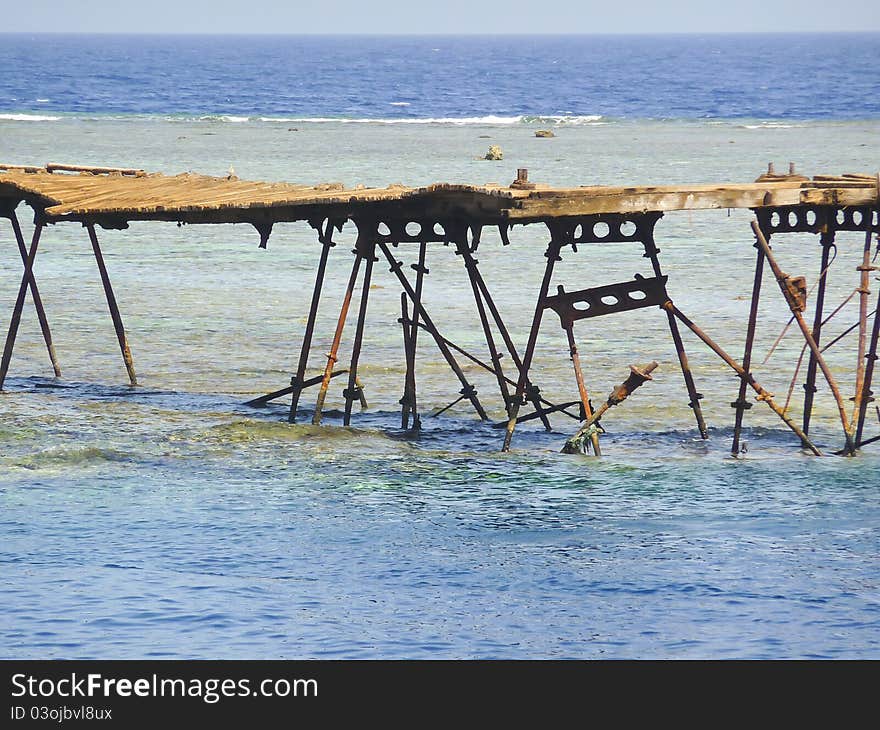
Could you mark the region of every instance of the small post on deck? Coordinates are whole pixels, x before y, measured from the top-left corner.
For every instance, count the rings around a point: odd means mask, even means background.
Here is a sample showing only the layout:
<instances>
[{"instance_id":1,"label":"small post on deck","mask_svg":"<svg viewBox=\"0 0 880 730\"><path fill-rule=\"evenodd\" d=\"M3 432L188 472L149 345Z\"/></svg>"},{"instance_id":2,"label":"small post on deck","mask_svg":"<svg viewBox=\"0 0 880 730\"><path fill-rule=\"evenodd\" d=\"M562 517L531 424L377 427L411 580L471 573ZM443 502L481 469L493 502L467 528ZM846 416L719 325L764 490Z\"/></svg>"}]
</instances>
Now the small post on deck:
<instances>
[{"instance_id":1,"label":"small post on deck","mask_svg":"<svg viewBox=\"0 0 880 730\"><path fill-rule=\"evenodd\" d=\"M755 243L757 253L751 301L742 366L743 370L746 375L751 372L751 359L755 335L759 302L763 278L763 270L765 257L762 249ZM730 404L736 409L733 439L731 452L735 457L741 452L740 441L744 412L753 405L745 399L748 383L746 377L741 376L737 400Z\"/></svg>"},{"instance_id":2,"label":"small post on deck","mask_svg":"<svg viewBox=\"0 0 880 730\"><path fill-rule=\"evenodd\" d=\"M338 359L338 352L353 293L357 280L361 259L360 251L356 247L352 252L355 257L338 319L331 348L327 355L327 359L320 387L312 420L312 425L320 425L322 418L322 411L330 381L333 373L333 369Z\"/></svg>"},{"instance_id":3,"label":"small post on deck","mask_svg":"<svg viewBox=\"0 0 880 730\"><path fill-rule=\"evenodd\" d=\"M527 344L520 367L516 390L512 401L502 450L506 452L510 450L510 446L517 421L518 412L526 391L528 380L528 376L535 350L546 299L556 262L561 260L560 253L562 246L568 243L560 238L563 234L561 226L547 223L551 236L551 240L545 253L547 261L543 278L540 286L531 328Z\"/></svg>"},{"instance_id":4,"label":"small post on deck","mask_svg":"<svg viewBox=\"0 0 880 730\"><path fill-rule=\"evenodd\" d=\"M29 286L49 358L52 365L55 377L61 377L62 373L56 354L48 321L33 271L29 279ZM17 216L13 208L6 211L0 211L0 215L5 215L9 217L19 251L22 262L26 266L28 256L28 252Z\"/></svg>"},{"instance_id":5,"label":"small post on deck","mask_svg":"<svg viewBox=\"0 0 880 730\"><path fill-rule=\"evenodd\" d=\"M291 379L292 397L288 419L289 423L295 423L296 419L298 403L304 386L304 381L323 284L330 249L336 245L332 240L332 234L334 223L329 217L326 221L326 228L322 229L322 222L318 221L315 226L322 248L319 260L310 308L296 372Z\"/></svg>"},{"instance_id":6,"label":"small post on deck","mask_svg":"<svg viewBox=\"0 0 880 730\"><path fill-rule=\"evenodd\" d=\"M833 225L834 217L832 213L826 213L824 228L820 235L820 242L822 249L820 268L820 276L817 290L812 334L817 346L820 342L824 313L824 305L830 256L835 247L835 230ZM803 431L808 434L811 420L813 403L816 391L817 360L815 355L811 349L808 362L805 381L803 386L805 393L804 398Z\"/></svg>"},{"instance_id":7,"label":"small post on deck","mask_svg":"<svg viewBox=\"0 0 880 730\"><path fill-rule=\"evenodd\" d=\"M14 307L0 364L0 391L2 391L8 371L19 327L27 290L33 278L33 268L42 231L46 224L37 216L31 244L28 253L20 286Z\"/></svg>"},{"instance_id":8,"label":"small post on deck","mask_svg":"<svg viewBox=\"0 0 880 730\"><path fill-rule=\"evenodd\" d=\"M119 308L112 288L96 234L94 224L86 224L93 251L98 267L115 331L131 386L137 386L137 381L130 349L127 340Z\"/></svg>"}]
</instances>

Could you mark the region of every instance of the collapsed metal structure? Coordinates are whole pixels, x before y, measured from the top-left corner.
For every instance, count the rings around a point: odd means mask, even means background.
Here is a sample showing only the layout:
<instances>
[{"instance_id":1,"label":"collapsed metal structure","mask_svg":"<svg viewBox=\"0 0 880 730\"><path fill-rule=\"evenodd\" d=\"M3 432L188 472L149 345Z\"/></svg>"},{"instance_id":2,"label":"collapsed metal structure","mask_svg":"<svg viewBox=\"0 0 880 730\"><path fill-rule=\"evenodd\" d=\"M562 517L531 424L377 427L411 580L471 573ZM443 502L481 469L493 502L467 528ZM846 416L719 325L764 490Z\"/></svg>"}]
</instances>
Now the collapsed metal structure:
<instances>
[{"instance_id":1,"label":"collapsed metal structure","mask_svg":"<svg viewBox=\"0 0 880 730\"><path fill-rule=\"evenodd\" d=\"M87 229L131 386L137 383L131 352L95 228L123 229L132 221L157 220L196 223L244 222L254 225L265 248L275 222L306 220L316 232L320 246L311 301L296 368L288 386L250 401L257 406L290 394L289 422L301 418L300 402L306 388L319 388L311 422L320 423L331 378L346 375L343 424L350 425L354 401L367 406L358 372L374 265L384 261L401 287L401 323L406 365L401 404L401 428L415 430L421 427L415 368L420 331L429 335L461 385L457 398L439 412L465 400L482 420L490 418L457 358L464 357L494 375L507 417L502 449L509 451L517 423L538 418L549 431L551 414L564 414L584 424L564 450L590 449L601 454L599 416L648 379L655 363L633 372L598 411L593 410L575 338L575 324L582 320L649 307L662 308L700 437L709 437L681 329L690 330L740 377L731 452L738 455L749 388L782 420L808 452L822 454L809 436L817 379L821 373L838 406L844 442L840 453L850 455L880 437L864 435L880 332L880 318L870 302L875 236L880 240L880 177L860 174L806 178L795 174L777 175L772 169L749 184L648 187L590 187L554 189L530 183L525 169L509 187L438 184L422 188L346 189L337 184L310 186L251 182L194 175L167 176L130 169L51 165L40 167L0 165L0 216L9 219L24 269L0 363L0 391L8 372L27 291L31 293L55 377L62 376L33 268L41 236L47 225L73 220ZM756 213L752 226L757 253L743 356L738 362L676 306L668 294L654 231L665 211L747 207ZM503 244L513 223L543 223L549 232L545 266L525 347L518 349L477 262L482 228L497 225ZM769 266L805 342L802 357L808 352L802 422L798 424L754 376L751 365L765 264ZM858 336L853 404L849 408L824 358L821 344L827 277L838 231L864 231L864 245L858 273ZM422 300L430 244L453 245L469 280L488 356L482 359L443 336ZM554 274L564 251L585 244L630 243L641 247L654 275L569 292L561 285L551 292ZM349 276L330 349L320 373L309 377L309 359L334 235L349 220L358 232ZM548 311L555 313L566 335L578 396L569 402L554 404L543 395L532 367L541 322ZM811 323L807 321L806 279L784 273L769 246L770 237L798 232L818 234L822 252ZM359 285L361 291L349 361L345 369L336 369L351 303ZM23 200L34 210L35 226L28 246L15 211ZM418 247L410 278L393 249L404 243Z\"/></svg>"}]
</instances>

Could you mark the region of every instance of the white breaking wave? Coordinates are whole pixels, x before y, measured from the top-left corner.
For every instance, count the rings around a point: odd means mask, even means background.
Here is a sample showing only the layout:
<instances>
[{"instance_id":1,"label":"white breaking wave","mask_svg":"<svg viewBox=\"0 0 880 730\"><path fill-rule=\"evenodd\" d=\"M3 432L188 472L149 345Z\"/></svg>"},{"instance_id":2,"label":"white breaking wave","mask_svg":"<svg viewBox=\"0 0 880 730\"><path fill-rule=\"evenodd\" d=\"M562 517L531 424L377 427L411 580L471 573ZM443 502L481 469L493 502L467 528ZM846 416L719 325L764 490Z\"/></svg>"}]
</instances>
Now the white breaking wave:
<instances>
[{"instance_id":1,"label":"white breaking wave","mask_svg":"<svg viewBox=\"0 0 880 730\"><path fill-rule=\"evenodd\" d=\"M61 119L62 117L54 116L27 114L0 114L0 121L30 121L34 122L49 121L56 121Z\"/></svg>"},{"instance_id":2,"label":"white breaking wave","mask_svg":"<svg viewBox=\"0 0 880 730\"><path fill-rule=\"evenodd\" d=\"M344 118L322 117L259 117L259 121L268 122L323 123L358 124L385 124L452 125L456 126L479 125L549 124L566 125L603 124L601 115L577 116L557 115L543 116L531 116L523 115L511 116L487 115L485 116L459 117L440 117L418 118L411 117L391 118Z\"/></svg>"},{"instance_id":3,"label":"white breaking wave","mask_svg":"<svg viewBox=\"0 0 880 730\"><path fill-rule=\"evenodd\" d=\"M803 126L799 124L790 124L779 122L765 122L757 124L746 124L741 126L746 129L782 129L797 128Z\"/></svg>"}]
</instances>

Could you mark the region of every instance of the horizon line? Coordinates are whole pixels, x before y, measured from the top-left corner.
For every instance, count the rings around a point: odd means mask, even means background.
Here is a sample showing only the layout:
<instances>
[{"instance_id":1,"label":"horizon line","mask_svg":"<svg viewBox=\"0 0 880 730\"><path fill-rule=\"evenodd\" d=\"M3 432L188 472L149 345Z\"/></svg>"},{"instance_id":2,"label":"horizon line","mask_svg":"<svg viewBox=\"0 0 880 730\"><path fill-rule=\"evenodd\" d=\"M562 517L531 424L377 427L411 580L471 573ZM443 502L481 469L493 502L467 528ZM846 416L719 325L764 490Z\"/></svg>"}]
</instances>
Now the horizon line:
<instances>
[{"instance_id":1,"label":"horizon line","mask_svg":"<svg viewBox=\"0 0 880 730\"><path fill-rule=\"evenodd\" d=\"M320 31L281 33L273 31L208 31L186 30L149 31L108 30L8 30L0 31L0 35L65 35L102 36L113 35L136 36L198 36L277 37L371 37L375 38L394 37L468 37L483 38L506 37L589 37L612 36L671 36L694 35L730 36L741 35L823 35L880 35L880 29L862 30L841 29L835 30L701 30L622 31L556 32L545 31L527 32L515 31L492 33L466 31L454 32L330 32Z\"/></svg>"}]
</instances>

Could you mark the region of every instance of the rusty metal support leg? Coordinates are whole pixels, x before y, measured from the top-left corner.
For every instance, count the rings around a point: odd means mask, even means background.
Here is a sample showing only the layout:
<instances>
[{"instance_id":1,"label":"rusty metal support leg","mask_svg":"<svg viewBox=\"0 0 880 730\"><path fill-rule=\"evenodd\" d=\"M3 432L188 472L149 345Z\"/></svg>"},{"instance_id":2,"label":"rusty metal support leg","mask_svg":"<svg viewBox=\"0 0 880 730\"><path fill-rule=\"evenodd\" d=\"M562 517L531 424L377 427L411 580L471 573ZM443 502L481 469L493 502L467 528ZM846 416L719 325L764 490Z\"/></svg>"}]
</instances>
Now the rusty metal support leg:
<instances>
[{"instance_id":1,"label":"rusty metal support leg","mask_svg":"<svg viewBox=\"0 0 880 730\"><path fill-rule=\"evenodd\" d=\"M860 404L855 438L857 446L861 446L861 442L868 405L875 400L871 389L873 374L876 362L878 358L878 338L880 338L880 314L875 310L870 344L866 357L867 360L863 385L863 397Z\"/></svg>"},{"instance_id":2,"label":"rusty metal support leg","mask_svg":"<svg viewBox=\"0 0 880 730\"><path fill-rule=\"evenodd\" d=\"M827 280L827 273L831 253L834 248L835 230L827 221L826 228L820 235L820 243L822 247L820 270L820 277L817 289L812 335L817 345L820 343L824 312L824 303ZM804 400L803 427L804 433L809 433L814 398L816 391L817 361L815 355L811 349L808 363L805 381L803 386L805 393Z\"/></svg>"},{"instance_id":3,"label":"rusty metal support leg","mask_svg":"<svg viewBox=\"0 0 880 730\"><path fill-rule=\"evenodd\" d=\"M588 393L581 368L579 355L573 331L573 323L569 322L564 328L566 332L569 346L570 354L574 370L584 415L584 420L590 420L593 415ZM598 433L594 430L590 435L591 443L596 456L601 456L601 452Z\"/></svg>"},{"instance_id":4,"label":"rusty metal support leg","mask_svg":"<svg viewBox=\"0 0 880 730\"><path fill-rule=\"evenodd\" d=\"M33 277L33 267L41 235L44 225L41 221L36 221L31 244L25 264L24 271L13 312L0 364L0 391L2 391L8 371L21 318L23 308L29 283Z\"/></svg>"},{"instance_id":5,"label":"rusty metal support leg","mask_svg":"<svg viewBox=\"0 0 880 730\"><path fill-rule=\"evenodd\" d=\"M520 367L516 391L512 402L502 450L506 452L510 450L510 446L516 425L520 405L523 401L529 379L528 374L534 354L543 313L555 263L562 259L559 255L563 242L557 239L551 229L551 241L545 253L547 261L543 278L539 291L529 337Z\"/></svg>"},{"instance_id":6,"label":"rusty metal support leg","mask_svg":"<svg viewBox=\"0 0 880 730\"><path fill-rule=\"evenodd\" d=\"M693 411L701 439L708 439L708 433L700 403L703 396L697 391L677 322L674 316L666 311L667 322L676 351L689 399L689 405ZM663 276L659 260L659 252L650 227L642 233L642 242L645 249L645 256L650 259L655 276L659 278Z\"/></svg>"},{"instance_id":7,"label":"rusty metal support leg","mask_svg":"<svg viewBox=\"0 0 880 730\"><path fill-rule=\"evenodd\" d=\"M29 286L49 358L52 365L55 377L61 377L61 369L56 354L48 321L33 271L31 271ZM27 264L28 252L15 210L9 212L9 217L23 264Z\"/></svg>"},{"instance_id":8,"label":"rusty metal support leg","mask_svg":"<svg viewBox=\"0 0 880 730\"><path fill-rule=\"evenodd\" d=\"M338 352L354 289L356 284L362 257L356 248L353 252L355 257L337 323L333 341L330 350L327 354L327 359L317 399L312 421L312 425L319 425L322 418L323 407L334 367L338 359Z\"/></svg>"},{"instance_id":9,"label":"rusty metal support leg","mask_svg":"<svg viewBox=\"0 0 880 730\"><path fill-rule=\"evenodd\" d=\"M871 263L871 245L873 234L871 224L871 216L868 216L868 223L866 231L862 263L858 268L860 274L859 295L859 319L858 356L853 410L850 422L849 432L856 444L858 441L857 426L862 410L862 404L865 397L867 332L868 309L870 293L870 273L876 269Z\"/></svg>"},{"instance_id":10,"label":"rusty metal support leg","mask_svg":"<svg viewBox=\"0 0 880 730\"><path fill-rule=\"evenodd\" d=\"M742 365L743 371L747 374L751 372L751 360L757 321L757 316L763 277L763 273L765 257L762 249L756 246L757 253L750 309ZM735 420L731 453L736 457L740 452L740 442L744 411L751 408L752 404L746 400L747 379L741 376L737 400L731 404L735 409Z\"/></svg>"},{"instance_id":11,"label":"rusty metal support leg","mask_svg":"<svg viewBox=\"0 0 880 730\"><path fill-rule=\"evenodd\" d=\"M854 432L850 430L846 409L835 380L818 347L787 284L788 278L777 263L757 221L752 221L752 227L757 241L769 263L782 293L789 305L805 340L815 356L819 367L837 403L842 423L846 443L844 449L844 453L849 455L855 452Z\"/></svg>"},{"instance_id":12,"label":"rusty metal support leg","mask_svg":"<svg viewBox=\"0 0 880 730\"><path fill-rule=\"evenodd\" d=\"M359 242L358 246L362 248L362 256L366 262L363 279L362 290L349 370L349 376L347 388L342 392L345 400L344 415L344 426L350 425L353 400L361 400L362 388L358 380L357 373L360 354L362 346L369 296L373 265L378 260L374 255L375 243L371 242L364 244Z\"/></svg>"},{"instance_id":13,"label":"rusty metal support leg","mask_svg":"<svg viewBox=\"0 0 880 730\"><path fill-rule=\"evenodd\" d=\"M485 421L489 419L477 396L477 389L470 384L451 352L446 342L437 329L421 302L416 305L415 291L410 283L401 271L402 263L395 260L387 244L380 242L379 247L389 263L390 271L394 274L409 297L424 324L424 328L431 334L441 353L459 380L462 385L461 395L469 400L481 419Z\"/></svg>"},{"instance_id":14,"label":"rusty metal support leg","mask_svg":"<svg viewBox=\"0 0 880 730\"><path fill-rule=\"evenodd\" d=\"M493 333L488 318L482 292L476 278L478 274L477 269L478 262L470 251L467 239L458 236L456 243L456 253L462 257L471 286L478 314L486 341L494 372L505 407L505 412L509 415L511 403L509 388L501 364L501 354L497 349Z\"/></svg>"},{"instance_id":15,"label":"rusty metal support leg","mask_svg":"<svg viewBox=\"0 0 880 730\"><path fill-rule=\"evenodd\" d=\"M418 263L410 266L416 273L415 296L412 319L407 323L408 315L406 301L406 293L402 292L402 303L404 323L406 360L407 367L404 394L402 400L401 424L404 429L409 427L410 416L412 416L412 425L414 430L419 430L422 425L417 411L415 369L419 323L419 316L424 280L424 276L430 272L425 265L427 246L427 241L421 241L419 245Z\"/></svg>"},{"instance_id":16,"label":"rusty metal support leg","mask_svg":"<svg viewBox=\"0 0 880 730\"><path fill-rule=\"evenodd\" d=\"M93 224L87 224L86 226L94 253L117 338L131 386L137 386L137 381L132 358L119 309L109 278Z\"/></svg>"},{"instance_id":17,"label":"rusty metal support leg","mask_svg":"<svg viewBox=\"0 0 880 730\"><path fill-rule=\"evenodd\" d=\"M411 320L409 316L408 303L408 298L405 292L401 292L401 315L400 322L402 326L406 370L404 382L404 391L400 400L401 408L401 429L409 429L410 415L413 414L413 425L415 430L420 429L420 421L417 414L415 399L414 358L414 349L412 339Z\"/></svg>"},{"instance_id":18,"label":"rusty metal support leg","mask_svg":"<svg viewBox=\"0 0 880 730\"><path fill-rule=\"evenodd\" d=\"M818 456L823 455L803 432L774 401L771 393L755 380L751 373L747 373L742 367L692 321L681 312L671 301L667 301L662 307L670 312L712 350L742 378L746 379L748 383L758 395L758 399L765 402L799 438L804 446Z\"/></svg>"},{"instance_id":19,"label":"rusty metal support leg","mask_svg":"<svg viewBox=\"0 0 880 730\"><path fill-rule=\"evenodd\" d=\"M566 409L573 405L578 405L580 401L571 402L561 405L555 404L543 397L539 395L540 402L547 408L542 409L545 414L558 412L562 413L577 421L581 421L581 416ZM489 364L481 360L466 350L450 340L440 335L441 338L449 348L459 353L472 362L493 375L495 375L495 369ZM539 413L535 412L526 416L519 417L519 423L528 420L533 420L539 417ZM515 387L518 382L504 375L505 379L508 385ZM419 323L420 328L426 329L423 323ZM506 426L506 420L501 424Z\"/></svg>"},{"instance_id":20,"label":"rusty metal support leg","mask_svg":"<svg viewBox=\"0 0 880 730\"><path fill-rule=\"evenodd\" d=\"M314 287L307 321L296 372L291 379L291 391L292 397L288 419L289 423L294 423L296 419L299 400L303 389L305 385L304 381L323 284L330 250L335 244L332 240L332 234L334 222L328 218L323 232L319 222L316 227L322 248L317 269Z\"/></svg>"},{"instance_id":21,"label":"rusty metal support leg","mask_svg":"<svg viewBox=\"0 0 880 730\"><path fill-rule=\"evenodd\" d=\"M490 313L516 369L520 371L522 367L522 362L504 321L496 305L489 289L476 265L473 269L473 275L481 293L484 302ZM546 409L542 406L550 403L540 396L540 388L533 383L527 377L525 392L536 407L535 416L540 418L546 430L550 431L551 427L548 417L548 413L555 412L552 408ZM510 384L515 385L509 378L505 377L505 381ZM506 404L506 409L509 415L510 406ZM512 398L508 397L508 403L512 402ZM519 417L518 423L525 419ZM500 368L500 362L496 365Z\"/></svg>"}]
</instances>

